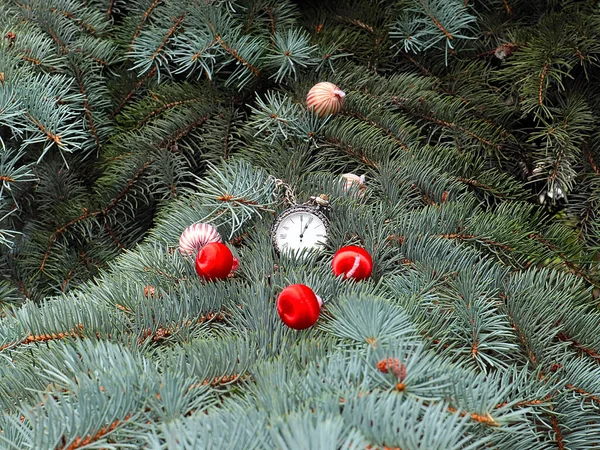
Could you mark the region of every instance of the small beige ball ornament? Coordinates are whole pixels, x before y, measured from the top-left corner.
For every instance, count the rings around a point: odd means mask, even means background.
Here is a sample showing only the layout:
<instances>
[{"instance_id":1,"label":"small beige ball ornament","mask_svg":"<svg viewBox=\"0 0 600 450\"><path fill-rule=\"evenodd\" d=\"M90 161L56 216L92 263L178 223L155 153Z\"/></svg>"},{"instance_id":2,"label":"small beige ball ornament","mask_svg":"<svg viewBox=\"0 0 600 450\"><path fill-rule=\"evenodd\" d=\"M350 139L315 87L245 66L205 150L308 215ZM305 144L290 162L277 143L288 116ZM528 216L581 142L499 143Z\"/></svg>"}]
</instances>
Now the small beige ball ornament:
<instances>
[{"instance_id":1,"label":"small beige ball ornament","mask_svg":"<svg viewBox=\"0 0 600 450\"><path fill-rule=\"evenodd\" d=\"M346 181L342 188L345 193L353 186L358 186L359 190L358 193L360 197L364 197L364 192L366 188L365 179L365 175L358 176L352 173L346 173L341 176L342 179Z\"/></svg>"},{"instance_id":2,"label":"small beige ball ornament","mask_svg":"<svg viewBox=\"0 0 600 450\"><path fill-rule=\"evenodd\" d=\"M329 82L320 82L311 88L307 96L307 103L308 109L312 111L320 117L324 117L328 115L332 115L338 113L342 108L344 101L345 93L334 84Z\"/></svg>"}]
</instances>

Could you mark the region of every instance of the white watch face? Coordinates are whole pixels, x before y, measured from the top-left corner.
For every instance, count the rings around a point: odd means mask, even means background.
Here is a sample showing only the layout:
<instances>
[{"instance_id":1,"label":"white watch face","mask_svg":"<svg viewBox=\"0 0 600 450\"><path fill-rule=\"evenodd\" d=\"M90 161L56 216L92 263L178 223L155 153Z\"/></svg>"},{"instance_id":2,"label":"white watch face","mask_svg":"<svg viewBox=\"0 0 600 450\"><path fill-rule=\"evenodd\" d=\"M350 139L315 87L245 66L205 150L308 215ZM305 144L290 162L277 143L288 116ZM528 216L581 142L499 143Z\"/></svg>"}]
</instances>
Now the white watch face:
<instances>
[{"instance_id":1,"label":"white watch face","mask_svg":"<svg viewBox=\"0 0 600 450\"><path fill-rule=\"evenodd\" d=\"M285 252L289 251L294 252L299 250L315 248L319 249L323 247L327 238L327 225L321 216L305 209L298 208L297 210L293 210L288 213L283 215L277 222L273 231L273 238L277 247L281 252Z\"/></svg>"}]
</instances>

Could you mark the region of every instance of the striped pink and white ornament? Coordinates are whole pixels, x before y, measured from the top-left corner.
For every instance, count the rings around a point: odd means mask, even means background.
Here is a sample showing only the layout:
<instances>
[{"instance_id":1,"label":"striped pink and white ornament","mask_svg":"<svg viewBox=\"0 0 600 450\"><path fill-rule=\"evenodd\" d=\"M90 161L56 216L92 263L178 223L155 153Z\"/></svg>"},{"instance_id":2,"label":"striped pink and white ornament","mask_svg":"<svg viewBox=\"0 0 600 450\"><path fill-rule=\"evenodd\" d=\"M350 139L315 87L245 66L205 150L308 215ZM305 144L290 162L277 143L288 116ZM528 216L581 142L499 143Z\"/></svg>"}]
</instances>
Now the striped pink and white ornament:
<instances>
[{"instance_id":1,"label":"striped pink and white ornament","mask_svg":"<svg viewBox=\"0 0 600 450\"><path fill-rule=\"evenodd\" d=\"M216 242L221 243L222 239L216 228L209 224L203 223L196 223L186 228L179 239L179 250L182 255L187 256L196 256L200 249L206 245L206 244Z\"/></svg>"},{"instance_id":2,"label":"striped pink and white ornament","mask_svg":"<svg viewBox=\"0 0 600 450\"><path fill-rule=\"evenodd\" d=\"M332 115L337 113L342 109L344 101L345 93L334 84L329 82L320 82L311 88L306 99L308 109L312 111L320 117L324 117L328 115Z\"/></svg>"}]
</instances>

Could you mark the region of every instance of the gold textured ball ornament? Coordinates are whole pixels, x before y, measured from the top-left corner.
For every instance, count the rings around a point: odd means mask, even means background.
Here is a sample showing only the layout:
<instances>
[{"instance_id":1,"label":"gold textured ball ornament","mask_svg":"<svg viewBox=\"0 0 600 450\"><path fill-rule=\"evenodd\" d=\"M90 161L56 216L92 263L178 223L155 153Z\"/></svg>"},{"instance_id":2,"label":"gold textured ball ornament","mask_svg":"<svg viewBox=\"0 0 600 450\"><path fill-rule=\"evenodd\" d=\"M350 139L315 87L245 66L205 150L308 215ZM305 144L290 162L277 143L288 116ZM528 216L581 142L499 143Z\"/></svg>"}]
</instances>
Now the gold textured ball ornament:
<instances>
[{"instance_id":1,"label":"gold textured ball ornament","mask_svg":"<svg viewBox=\"0 0 600 450\"><path fill-rule=\"evenodd\" d=\"M329 82L320 82L311 88L307 96L307 103L308 109L312 111L320 117L324 117L328 115L332 115L338 113L343 106L345 93L334 84Z\"/></svg>"}]
</instances>

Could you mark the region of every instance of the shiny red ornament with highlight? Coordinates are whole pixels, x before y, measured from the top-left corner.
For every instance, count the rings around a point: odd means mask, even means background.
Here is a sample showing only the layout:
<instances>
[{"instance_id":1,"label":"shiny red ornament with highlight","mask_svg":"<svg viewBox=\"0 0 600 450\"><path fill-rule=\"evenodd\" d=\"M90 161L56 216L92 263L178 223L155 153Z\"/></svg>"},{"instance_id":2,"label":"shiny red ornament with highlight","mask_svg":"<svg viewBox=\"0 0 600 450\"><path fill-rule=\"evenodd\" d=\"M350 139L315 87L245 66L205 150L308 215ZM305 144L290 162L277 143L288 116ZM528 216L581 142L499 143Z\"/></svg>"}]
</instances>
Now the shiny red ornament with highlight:
<instances>
[{"instance_id":1,"label":"shiny red ornament with highlight","mask_svg":"<svg viewBox=\"0 0 600 450\"><path fill-rule=\"evenodd\" d=\"M225 279L230 273L234 265L234 258L232 252L225 244L219 243L208 243L200 249L197 255L195 263L196 271L200 277L206 280Z\"/></svg>"},{"instance_id":2,"label":"shiny red ornament with highlight","mask_svg":"<svg viewBox=\"0 0 600 450\"><path fill-rule=\"evenodd\" d=\"M319 317L322 303L320 297L315 294L312 289L305 285L301 284L295 284L287 287L279 294L277 301L277 310L280 317L284 324L293 329L300 330L308 328L315 324Z\"/></svg>"},{"instance_id":3,"label":"shiny red ornament with highlight","mask_svg":"<svg viewBox=\"0 0 600 450\"><path fill-rule=\"evenodd\" d=\"M362 280L367 278L372 274L373 263L371 255L363 248L356 246L346 246L337 251L333 258L332 264L332 268L335 275L338 276L342 274L344 275L344 279L353 278L357 280Z\"/></svg>"}]
</instances>

